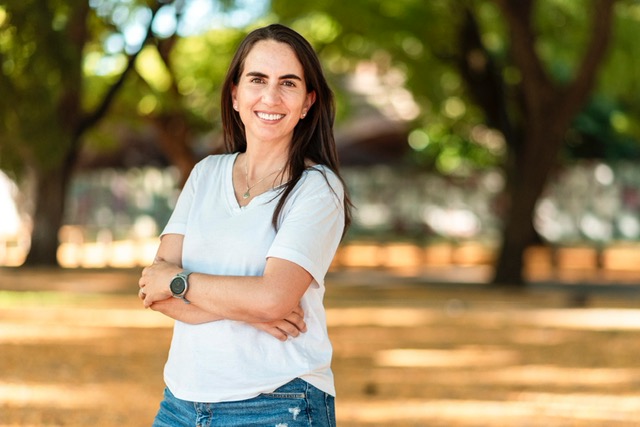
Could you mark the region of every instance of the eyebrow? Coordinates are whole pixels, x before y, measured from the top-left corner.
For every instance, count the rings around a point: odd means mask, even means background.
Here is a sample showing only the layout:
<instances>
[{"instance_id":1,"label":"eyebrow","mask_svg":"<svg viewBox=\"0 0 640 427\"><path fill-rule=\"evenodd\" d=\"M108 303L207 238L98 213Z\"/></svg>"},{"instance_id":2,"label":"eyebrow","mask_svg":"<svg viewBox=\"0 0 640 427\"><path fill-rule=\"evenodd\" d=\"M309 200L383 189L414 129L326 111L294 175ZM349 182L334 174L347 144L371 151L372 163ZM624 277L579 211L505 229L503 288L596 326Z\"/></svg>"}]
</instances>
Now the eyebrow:
<instances>
[{"instance_id":1,"label":"eyebrow","mask_svg":"<svg viewBox=\"0 0 640 427\"><path fill-rule=\"evenodd\" d=\"M265 74L260 72L254 71L250 71L245 74L245 76L250 77L256 77L267 78L269 77ZM295 80L302 81L302 78L294 74L286 74L279 77L279 80L287 79L291 79Z\"/></svg>"}]
</instances>

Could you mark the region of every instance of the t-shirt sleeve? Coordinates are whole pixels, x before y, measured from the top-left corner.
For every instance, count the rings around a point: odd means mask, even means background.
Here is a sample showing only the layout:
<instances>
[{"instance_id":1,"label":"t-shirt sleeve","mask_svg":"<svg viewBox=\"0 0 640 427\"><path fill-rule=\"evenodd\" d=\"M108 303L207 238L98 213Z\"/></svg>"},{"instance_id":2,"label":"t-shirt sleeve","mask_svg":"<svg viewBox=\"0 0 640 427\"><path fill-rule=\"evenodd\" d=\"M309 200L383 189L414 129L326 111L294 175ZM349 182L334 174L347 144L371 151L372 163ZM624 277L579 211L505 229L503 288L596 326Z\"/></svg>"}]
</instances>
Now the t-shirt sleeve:
<instances>
[{"instance_id":1,"label":"t-shirt sleeve","mask_svg":"<svg viewBox=\"0 0 640 427\"><path fill-rule=\"evenodd\" d=\"M161 234L161 236L167 234L180 234L184 235L186 232L189 215L194 199L200 168L200 162L192 170L179 196L175 207L169 220Z\"/></svg>"},{"instance_id":2,"label":"t-shirt sleeve","mask_svg":"<svg viewBox=\"0 0 640 427\"><path fill-rule=\"evenodd\" d=\"M344 214L343 191L341 183L334 175L327 172L328 182L317 170L310 179L303 183L303 189L293 197L290 204L281 217L280 224L273 243L268 252L267 258L272 257L284 259L298 264L310 273L314 280L313 286L323 286L324 278L334 257L344 229Z\"/></svg>"}]
</instances>

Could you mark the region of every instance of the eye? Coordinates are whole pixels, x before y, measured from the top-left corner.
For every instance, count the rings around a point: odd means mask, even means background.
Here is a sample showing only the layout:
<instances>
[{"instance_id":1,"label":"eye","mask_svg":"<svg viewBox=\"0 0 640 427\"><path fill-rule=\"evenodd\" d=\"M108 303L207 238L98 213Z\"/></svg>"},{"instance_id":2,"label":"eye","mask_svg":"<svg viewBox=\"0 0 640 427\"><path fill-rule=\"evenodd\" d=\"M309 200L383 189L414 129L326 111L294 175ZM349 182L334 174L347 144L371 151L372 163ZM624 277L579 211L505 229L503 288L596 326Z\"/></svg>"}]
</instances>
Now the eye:
<instances>
[{"instance_id":1,"label":"eye","mask_svg":"<svg viewBox=\"0 0 640 427\"><path fill-rule=\"evenodd\" d=\"M264 78L254 77L249 80L250 84L251 83L259 84L264 83Z\"/></svg>"},{"instance_id":2,"label":"eye","mask_svg":"<svg viewBox=\"0 0 640 427\"><path fill-rule=\"evenodd\" d=\"M286 80L282 82L282 85L289 87L295 88L296 87L296 83L294 81L288 80Z\"/></svg>"}]
</instances>

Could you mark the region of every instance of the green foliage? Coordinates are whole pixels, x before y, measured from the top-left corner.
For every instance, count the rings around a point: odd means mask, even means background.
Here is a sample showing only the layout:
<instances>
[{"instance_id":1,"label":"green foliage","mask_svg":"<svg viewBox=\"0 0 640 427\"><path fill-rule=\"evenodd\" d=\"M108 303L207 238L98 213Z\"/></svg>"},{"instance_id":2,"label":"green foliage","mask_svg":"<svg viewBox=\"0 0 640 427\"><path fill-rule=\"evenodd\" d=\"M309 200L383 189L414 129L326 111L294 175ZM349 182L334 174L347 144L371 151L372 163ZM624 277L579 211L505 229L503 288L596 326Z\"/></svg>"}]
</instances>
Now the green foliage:
<instances>
[{"instance_id":1,"label":"green foliage","mask_svg":"<svg viewBox=\"0 0 640 427\"><path fill-rule=\"evenodd\" d=\"M176 46L173 54L177 87L184 98L185 106L203 123L210 123L218 120L220 105L220 89L229 64L237 46L245 34L242 30L234 29L222 29L220 30L213 30L202 35L181 39Z\"/></svg>"},{"instance_id":2,"label":"green foliage","mask_svg":"<svg viewBox=\"0 0 640 427\"><path fill-rule=\"evenodd\" d=\"M142 27L148 23L152 13L145 2L125 0L108 1L34 0L12 0L0 8L0 89L3 95L0 101L0 167L18 179L27 167L40 172L59 167L74 154L84 124L103 102L107 93L123 72L127 61L126 54L134 51L139 47L125 45L121 52L110 49L115 39L124 40L123 31L135 21Z\"/></svg>"},{"instance_id":3,"label":"green foliage","mask_svg":"<svg viewBox=\"0 0 640 427\"><path fill-rule=\"evenodd\" d=\"M640 45L637 41L637 36L640 25L640 3L636 1L628 1L617 4L617 19L613 37L613 47L600 73L598 92L616 101L616 110L612 117L612 125L619 134L628 136L636 140L640 140L640 88Z\"/></svg>"},{"instance_id":4,"label":"green foliage","mask_svg":"<svg viewBox=\"0 0 640 427\"><path fill-rule=\"evenodd\" d=\"M420 110L412 120L412 128L429 136L428 144L412 144L415 163L447 173L459 173L474 167L493 166L503 161L505 150L500 138L483 127L485 116L472 100L458 67L460 52L459 28L468 9L480 23L482 42L500 69L504 83L513 93L520 81L520 74L510 61L508 29L498 7L492 2L436 0L355 0L351 1L321 0L312 3L287 0L273 0L270 21L279 20L302 32L317 49L337 95L340 121L371 107L362 95L354 96L349 76L364 60L372 65L380 80L397 80L394 87L407 89ZM17 175L24 166L46 167L59 161L69 147L70 136L58 108L69 88L81 91L81 111L89 112L96 108L126 66L127 54L136 49L124 35L124 28L143 25L151 14L145 1L121 0L92 0L86 22L87 42L79 53L70 41L69 24L77 3L63 0L9 0L0 9L0 167ZM146 47L136 62L136 73L129 77L110 110L110 121L128 121L132 126L142 118L179 111L186 112L195 130L208 131L219 116L219 87L234 49L244 34L242 29L216 29L203 34L178 38L170 56L170 64L165 64L154 47ZM628 153L640 136L640 105L638 81L640 74L640 45L634 40L640 19L640 3L629 0L618 3L613 47L600 75L598 89L602 98L616 100L606 119L590 120L594 110L587 110L576 122L576 134L585 135L585 121L600 128L594 132L604 144L622 144L620 150L608 149L608 153ZM537 48L549 74L557 81L568 81L575 72L583 47L589 37L590 0L541 0L536 3ZM99 129L91 133L89 140L95 146L112 145L113 138ZM235 2L227 1L219 3L224 10L232 9ZM511 95L512 113L516 111L517 99ZM570 139L575 150L577 138ZM177 7L169 2L165 7Z\"/></svg>"},{"instance_id":5,"label":"green foliage","mask_svg":"<svg viewBox=\"0 0 640 427\"><path fill-rule=\"evenodd\" d=\"M640 145L630 132L628 115L622 112L621 108L610 99L602 97L595 97L575 119L572 131L567 136L567 143L564 156L568 159L601 159L611 162L622 160L632 161L640 159Z\"/></svg>"},{"instance_id":6,"label":"green foliage","mask_svg":"<svg viewBox=\"0 0 640 427\"><path fill-rule=\"evenodd\" d=\"M640 4L636 1L621 1L616 4L616 19L611 47L606 61L601 65L597 88L589 103L575 119L571 130L567 135L564 155L565 159L586 158L613 161L622 160L640 160L640 99L637 94L640 89L640 47L636 41L638 28L640 28ZM581 48L593 34L589 33L589 2L577 2L569 0L548 0L539 4L537 20L540 31L540 51L553 78L562 82L571 78L580 64L578 60L583 53Z\"/></svg>"},{"instance_id":7,"label":"green foliage","mask_svg":"<svg viewBox=\"0 0 640 427\"><path fill-rule=\"evenodd\" d=\"M329 72L338 76L353 72L361 61L373 61L382 75L391 70L398 70L405 80L404 84L420 107L420 114L413 122L413 141L409 140L417 163L444 173L463 173L470 168L494 166L503 162L506 151L503 138L497 133L483 126L486 119L482 110L475 105L458 67L461 51L459 34L465 12L470 10L480 26L482 44L500 70L511 115L517 119L521 113L517 92L522 74L511 62L509 29L496 3L477 0L461 1L430 1L408 0L394 1L356 0L352 1L320 0L312 4L288 0L272 0L272 8L282 22L292 25L311 40L318 49ZM640 77L640 45L635 41L640 19L640 2L628 0L617 5L615 32L610 55L600 75L598 90L602 97L616 100L616 107L609 110L607 114L594 121L593 102L576 121L567 153L579 156L577 146L588 140L592 149L580 151L596 153L609 159L635 152L640 138L638 84ZM588 41L591 37L591 0L540 0L535 3L534 24L537 36L536 49L550 78L558 82L570 81L576 72ZM344 108L357 112L356 100L343 95L342 100L351 103ZM595 142L603 146L594 151ZM590 122L588 134L584 126Z\"/></svg>"},{"instance_id":8,"label":"green foliage","mask_svg":"<svg viewBox=\"0 0 640 427\"><path fill-rule=\"evenodd\" d=\"M414 163L426 168L434 168L445 174L465 173L473 168L495 165L501 154L489 150L472 136L473 129L482 123L483 115L469 100L456 65L459 53L457 32L464 10L461 2L404 0L395 2L360 0L345 2L326 0L312 6L305 3L285 0L274 0L272 4L274 11L281 19L309 38L316 47L329 72L337 76L352 73L364 60L373 63L381 79L401 79L421 111L413 120L414 136L427 134L428 143L408 143L414 149ZM343 95L340 99L350 104L340 106L355 114L358 113L357 99L347 96L348 88L343 84L340 91ZM488 20L493 9L482 7ZM500 40L499 36L493 35L493 40ZM341 81L336 76L333 81Z\"/></svg>"},{"instance_id":9,"label":"green foliage","mask_svg":"<svg viewBox=\"0 0 640 427\"><path fill-rule=\"evenodd\" d=\"M584 49L591 35L589 31L591 17L590 10L584 0L580 1L568 0L548 0L536 2L536 20L535 24L538 30L537 51L553 78L561 82L572 79L584 53Z\"/></svg>"},{"instance_id":10,"label":"green foliage","mask_svg":"<svg viewBox=\"0 0 640 427\"><path fill-rule=\"evenodd\" d=\"M70 12L69 8L63 7L56 8L55 1L43 6L39 2L14 0L0 10L0 60L2 67L0 77L0 91L2 95L0 102L0 167L17 176L26 166L47 167L61 159L66 149L63 136L65 131L59 124L58 104L62 101L64 82L79 76L76 67L78 58L71 47L65 42L64 35Z\"/></svg>"}]
</instances>

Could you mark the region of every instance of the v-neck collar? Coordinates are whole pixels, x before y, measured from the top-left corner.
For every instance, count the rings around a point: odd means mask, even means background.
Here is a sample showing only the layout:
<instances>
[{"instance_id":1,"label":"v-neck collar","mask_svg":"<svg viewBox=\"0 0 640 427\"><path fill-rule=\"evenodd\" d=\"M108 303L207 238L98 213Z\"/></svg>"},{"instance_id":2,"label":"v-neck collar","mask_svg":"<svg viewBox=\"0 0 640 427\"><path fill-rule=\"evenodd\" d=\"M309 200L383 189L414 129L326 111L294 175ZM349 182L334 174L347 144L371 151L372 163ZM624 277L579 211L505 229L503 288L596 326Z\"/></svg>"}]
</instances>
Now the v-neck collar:
<instances>
[{"instance_id":1,"label":"v-neck collar","mask_svg":"<svg viewBox=\"0 0 640 427\"><path fill-rule=\"evenodd\" d=\"M243 212L249 209L259 202L257 201L267 196L273 197L274 196L273 192L277 190L285 184L282 184L257 195L252 197L248 204L244 206L241 206L235 195L235 188L233 178L233 170L238 157L242 153L238 152L231 155L226 165L227 169L225 172L225 182L224 186L228 204L232 212L237 213Z\"/></svg>"},{"instance_id":2,"label":"v-neck collar","mask_svg":"<svg viewBox=\"0 0 640 427\"><path fill-rule=\"evenodd\" d=\"M258 200L261 200L267 197L275 197L277 196L276 192L287 184L283 183L253 197L246 206L241 206L235 195L235 189L233 179L233 169L238 157L241 153L237 152L230 155L226 166L226 170L224 174L225 183L224 184L224 190L230 210L235 213L240 213L246 211L259 203ZM317 164L312 166L303 172L304 176L309 169L313 169L322 170L323 166Z\"/></svg>"}]
</instances>

